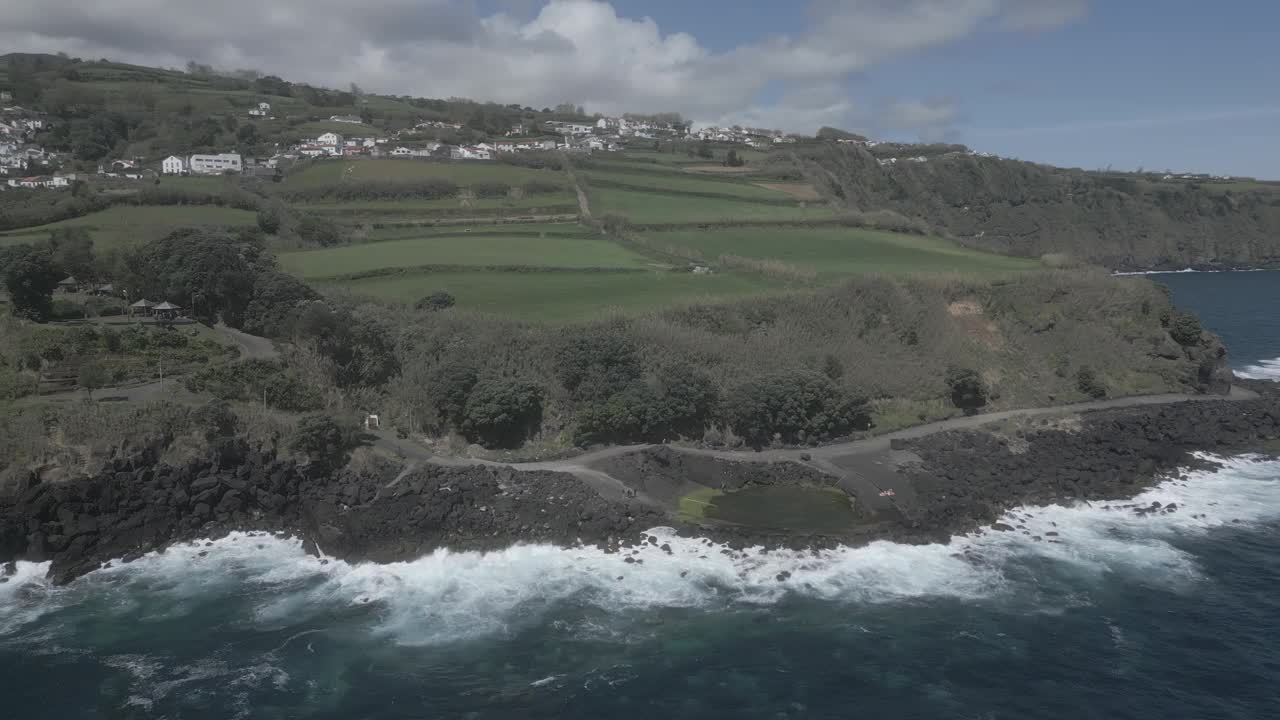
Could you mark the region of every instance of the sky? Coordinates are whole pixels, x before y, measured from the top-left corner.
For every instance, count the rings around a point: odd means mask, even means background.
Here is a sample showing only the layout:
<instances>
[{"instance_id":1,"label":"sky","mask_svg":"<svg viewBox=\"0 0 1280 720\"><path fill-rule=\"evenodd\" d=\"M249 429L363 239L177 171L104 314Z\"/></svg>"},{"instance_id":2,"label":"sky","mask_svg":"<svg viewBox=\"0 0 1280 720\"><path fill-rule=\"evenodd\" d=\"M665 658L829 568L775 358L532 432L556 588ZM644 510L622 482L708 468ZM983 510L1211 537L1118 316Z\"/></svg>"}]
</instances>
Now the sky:
<instances>
[{"instance_id":1,"label":"sky","mask_svg":"<svg viewBox=\"0 0 1280 720\"><path fill-rule=\"evenodd\" d=\"M354 81L367 91L435 97L463 97L543 107L569 101L603 113L676 111L701 124L742 124L809 133L826 124L882 139L963 142L978 151L1071 167L1188 171L1280 179L1280 2L1265 0L794 0L277 0L0 0L0 51L42 51L179 68L192 60L225 69L251 68L298 81L343 88Z\"/></svg>"}]
</instances>

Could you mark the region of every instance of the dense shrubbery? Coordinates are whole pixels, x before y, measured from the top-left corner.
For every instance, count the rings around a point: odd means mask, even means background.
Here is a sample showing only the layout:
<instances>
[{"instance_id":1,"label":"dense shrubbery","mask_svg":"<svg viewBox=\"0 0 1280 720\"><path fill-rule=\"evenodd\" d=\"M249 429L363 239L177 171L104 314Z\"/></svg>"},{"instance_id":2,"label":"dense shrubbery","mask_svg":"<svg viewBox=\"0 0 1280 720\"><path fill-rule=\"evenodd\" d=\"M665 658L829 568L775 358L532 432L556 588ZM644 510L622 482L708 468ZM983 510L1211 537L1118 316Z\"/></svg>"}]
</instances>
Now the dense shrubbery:
<instances>
[{"instance_id":1,"label":"dense shrubbery","mask_svg":"<svg viewBox=\"0 0 1280 720\"><path fill-rule=\"evenodd\" d=\"M290 446L293 451L306 455L312 463L326 470L339 468L346 464L351 451L360 445L358 426L345 419L322 414L305 417L300 421L290 440Z\"/></svg>"},{"instance_id":2,"label":"dense shrubbery","mask_svg":"<svg viewBox=\"0 0 1280 720\"><path fill-rule=\"evenodd\" d=\"M358 183L346 183L310 188L289 189L286 194L290 200L304 202L308 201L331 200L340 201L369 200L440 199L455 197L460 189L456 183L442 178L429 178L415 181L366 181Z\"/></svg>"},{"instance_id":3,"label":"dense shrubbery","mask_svg":"<svg viewBox=\"0 0 1280 720\"><path fill-rule=\"evenodd\" d=\"M435 312L447 309L455 305L456 300L452 294L444 291L436 291L416 301L414 305L414 309L426 311Z\"/></svg>"},{"instance_id":4,"label":"dense shrubbery","mask_svg":"<svg viewBox=\"0 0 1280 720\"><path fill-rule=\"evenodd\" d=\"M542 420L542 390L531 382L508 379L496 379L480 382L474 387L467 400L462 430L470 440L491 448L510 448L518 446L537 432Z\"/></svg>"},{"instance_id":5,"label":"dense shrubbery","mask_svg":"<svg viewBox=\"0 0 1280 720\"><path fill-rule=\"evenodd\" d=\"M1173 317L1169 331L1171 337L1182 346L1193 346L1199 344L1202 330L1199 320L1195 315L1188 313L1179 313Z\"/></svg>"},{"instance_id":6,"label":"dense shrubbery","mask_svg":"<svg viewBox=\"0 0 1280 720\"><path fill-rule=\"evenodd\" d=\"M1108 393L1105 385L1091 367L1083 366L1077 370L1076 382L1078 390L1092 399L1101 399L1106 397Z\"/></svg>"},{"instance_id":7,"label":"dense shrubbery","mask_svg":"<svg viewBox=\"0 0 1280 720\"><path fill-rule=\"evenodd\" d=\"M967 414L976 414L979 409L987 404L987 389L980 376L975 370L954 366L947 369L946 380L952 403Z\"/></svg>"},{"instance_id":8,"label":"dense shrubbery","mask_svg":"<svg viewBox=\"0 0 1280 720\"><path fill-rule=\"evenodd\" d=\"M188 390L198 393L205 392L220 400L233 400L260 403L265 402L268 407L294 412L303 412L317 410L323 407L323 399L315 388L303 381L298 375L280 362L253 359L207 369L186 377L185 384Z\"/></svg>"},{"instance_id":9,"label":"dense shrubbery","mask_svg":"<svg viewBox=\"0 0 1280 720\"><path fill-rule=\"evenodd\" d=\"M756 377L740 383L730 391L725 400L724 416L727 423L734 432L755 447L767 446L776 438L786 443L816 442L870 427L870 417L865 399L837 386L826 375L808 370L783 370Z\"/></svg>"}]
</instances>

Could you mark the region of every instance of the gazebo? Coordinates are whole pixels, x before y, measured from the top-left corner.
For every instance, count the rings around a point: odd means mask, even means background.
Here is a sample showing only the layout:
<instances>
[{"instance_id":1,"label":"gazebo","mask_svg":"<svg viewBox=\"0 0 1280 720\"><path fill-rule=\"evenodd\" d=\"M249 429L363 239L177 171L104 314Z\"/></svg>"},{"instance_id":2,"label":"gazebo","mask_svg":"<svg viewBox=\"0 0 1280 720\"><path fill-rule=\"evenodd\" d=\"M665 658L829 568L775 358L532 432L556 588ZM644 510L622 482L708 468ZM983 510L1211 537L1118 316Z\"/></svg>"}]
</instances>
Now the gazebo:
<instances>
[{"instance_id":1,"label":"gazebo","mask_svg":"<svg viewBox=\"0 0 1280 720\"><path fill-rule=\"evenodd\" d=\"M157 316L163 319L171 321L175 319L182 308L166 301L155 305L151 309Z\"/></svg>"},{"instance_id":2,"label":"gazebo","mask_svg":"<svg viewBox=\"0 0 1280 720\"><path fill-rule=\"evenodd\" d=\"M57 283L58 289L64 292L72 292L77 291L80 285L79 281L72 276L69 276Z\"/></svg>"},{"instance_id":3,"label":"gazebo","mask_svg":"<svg viewBox=\"0 0 1280 720\"><path fill-rule=\"evenodd\" d=\"M129 305L129 311L131 315L135 312L140 311L145 316L150 316L155 305L155 304L145 299L141 299Z\"/></svg>"}]
</instances>

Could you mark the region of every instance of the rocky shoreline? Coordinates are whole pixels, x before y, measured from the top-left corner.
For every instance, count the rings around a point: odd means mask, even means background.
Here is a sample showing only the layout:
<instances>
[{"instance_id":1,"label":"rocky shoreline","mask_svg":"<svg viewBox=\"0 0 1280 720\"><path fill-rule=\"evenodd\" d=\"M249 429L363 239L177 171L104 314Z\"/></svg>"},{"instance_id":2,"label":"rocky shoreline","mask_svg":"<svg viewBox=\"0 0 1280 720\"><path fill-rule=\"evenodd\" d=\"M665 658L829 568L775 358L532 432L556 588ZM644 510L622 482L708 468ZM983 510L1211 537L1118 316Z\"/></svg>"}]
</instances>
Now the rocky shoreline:
<instances>
[{"instance_id":1,"label":"rocky shoreline","mask_svg":"<svg viewBox=\"0 0 1280 720\"><path fill-rule=\"evenodd\" d=\"M424 464L407 472L389 463L365 473L326 473L229 440L205 458L177 468L159 464L151 451L116 461L94 477L44 484L35 477L0 494L0 564L15 560L50 561L53 581L66 583L114 559L128 560L179 542L218 537L237 530L275 532L303 538L310 550L346 560L386 562L411 559L443 547L459 550L494 550L520 542L598 545L610 550L649 540L643 530L676 525L682 534L706 536L738 546L825 547L884 539L906 542L936 542L989 525L1013 507L1083 500L1115 500L1134 496L1168 472L1190 465L1194 450L1229 454L1275 451L1280 434L1280 389L1269 383L1257 383L1258 399L1193 402L1090 412L1071 422L1044 420L1018 427L945 432L893 444L893 455L905 461L881 472L896 491L876 509L857 470L841 475L839 456L824 468L801 453L797 461L751 462L749 458L728 460L660 446L612 458L601 471L628 488L624 499L606 499L575 474L489 465L447 466ZM720 491L771 485L842 487L856 500L857 520L839 534L791 533L737 525L689 523L675 511L681 497L698 488Z\"/></svg>"}]
</instances>

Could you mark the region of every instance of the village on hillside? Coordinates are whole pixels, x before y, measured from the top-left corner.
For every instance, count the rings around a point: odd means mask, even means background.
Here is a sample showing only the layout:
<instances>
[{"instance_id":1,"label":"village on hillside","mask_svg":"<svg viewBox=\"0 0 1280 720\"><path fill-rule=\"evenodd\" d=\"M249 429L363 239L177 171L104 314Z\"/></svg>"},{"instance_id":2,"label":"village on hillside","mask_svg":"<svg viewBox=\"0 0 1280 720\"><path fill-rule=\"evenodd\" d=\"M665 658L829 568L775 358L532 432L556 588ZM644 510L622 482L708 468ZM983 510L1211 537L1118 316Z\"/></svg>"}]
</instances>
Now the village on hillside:
<instances>
[{"instance_id":1,"label":"village on hillside","mask_svg":"<svg viewBox=\"0 0 1280 720\"><path fill-rule=\"evenodd\" d=\"M800 142L812 142L815 138L769 129L719 126L695 127L692 123L631 116L602 116L581 120L526 121L513 124L501 135L492 134L484 141L454 144L428 138L441 133L458 133L464 125L436 120L421 121L408 128L384 133L368 125L359 115L335 115L309 119L331 129L294 143L276 145L274 154L249 158L230 148L223 152L171 155L161 158L133 157L99 161L96 172L74 171L70 154L45 151L37 142L38 134L49 131L53 121L43 113L12 104L10 92L0 92L0 190L13 188L61 190L92 176L105 180L134 181L154 180L159 176L214 176L230 174L276 178L292 163L313 159L354 158L428 159L443 161L491 161L503 153L554 151L576 154L619 151L644 143L670 143L732 145L763 151ZM960 146L944 153L912 154L913 145L883 142L852 135L835 139L836 143L857 145L882 151L875 154L880 165L888 168L899 163L920 163L961 154L994 157L991 153L976 153ZM243 112L247 123L276 120L271 103L261 100ZM1226 176L1166 173L1163 180L1231 180ZM891 146L893 150L887 157L884 150ZM341 130L350 125L350 134Z\"/></svg>"}]
</instances>

